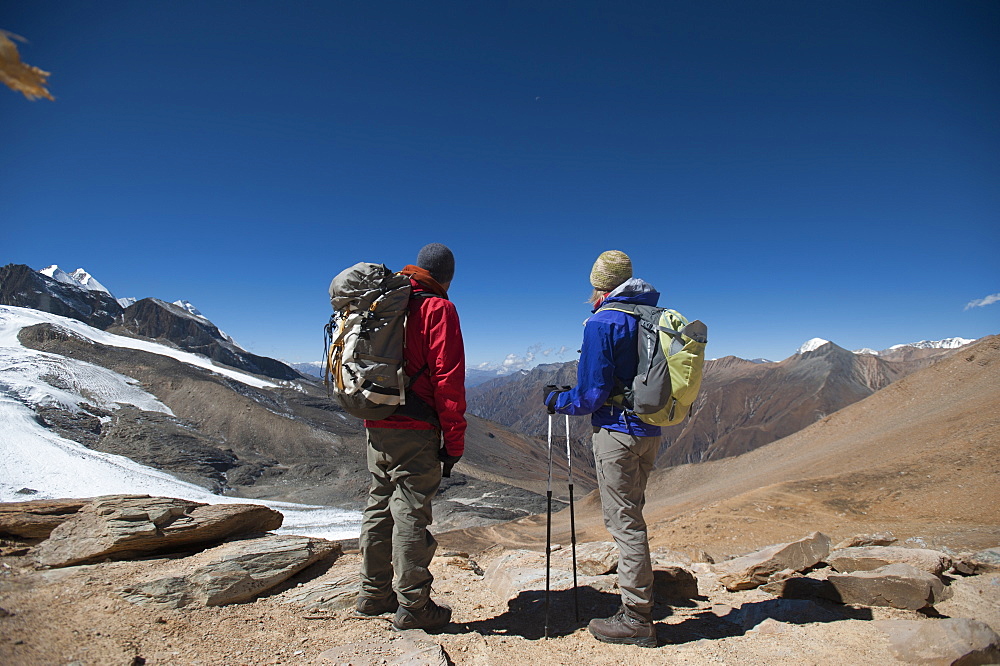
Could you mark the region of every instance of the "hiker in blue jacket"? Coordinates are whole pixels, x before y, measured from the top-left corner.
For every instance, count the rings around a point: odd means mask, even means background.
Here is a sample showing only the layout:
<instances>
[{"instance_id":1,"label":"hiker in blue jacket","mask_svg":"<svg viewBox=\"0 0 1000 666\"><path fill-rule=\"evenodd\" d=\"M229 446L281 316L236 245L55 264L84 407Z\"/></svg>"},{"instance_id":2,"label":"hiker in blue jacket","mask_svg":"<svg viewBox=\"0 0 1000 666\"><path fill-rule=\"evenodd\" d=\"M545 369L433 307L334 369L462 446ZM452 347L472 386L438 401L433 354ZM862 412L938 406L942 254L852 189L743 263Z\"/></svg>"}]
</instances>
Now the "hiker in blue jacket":
<instances>
[{"instance_id":1,"label":"hiker in blue jacket","mask_svg":"<svg viewBox=\"0 0 1000 666\"><path fill-rule=\"evenodd\" d=\"M631 260L624 252L613 250L601 253L593 266L590 278L594 291L591 300L594 314L586 321L576 384L573 388L546 386L545 404L549 411L572 415L591 414L596 469L605 523L619 549L618 582L622 599L622 608L611 618L590 620L589 630L599 641L656 647L656 637L651 615L653 604L653 576L646 527L642 512L645 502L645 488L658 451L662 428L644 423L636 416L610 403L610 397L632 383L638 367L638 319L623 312L599 309L604 305L616 302L656 305L660 294L650 285L632 276Z\"/></svg>"}]
</instances>

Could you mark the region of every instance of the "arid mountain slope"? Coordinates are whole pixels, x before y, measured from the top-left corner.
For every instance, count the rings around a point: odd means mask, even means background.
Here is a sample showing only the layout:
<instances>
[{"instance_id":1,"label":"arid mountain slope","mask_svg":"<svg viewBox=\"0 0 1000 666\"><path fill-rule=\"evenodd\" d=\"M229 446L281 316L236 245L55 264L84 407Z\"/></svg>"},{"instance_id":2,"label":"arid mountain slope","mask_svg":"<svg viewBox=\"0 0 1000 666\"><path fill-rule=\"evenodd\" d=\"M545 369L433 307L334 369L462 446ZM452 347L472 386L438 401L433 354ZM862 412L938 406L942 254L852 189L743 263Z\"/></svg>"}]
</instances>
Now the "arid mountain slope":
<instances>
[{"instance_id":1,"label":"arid mountain slope","mask_svg":"<svg viewBox=\"0 0 1000 666\"><path fill-rule=\"evenodd\" d=\"M916 350L914 355L897 354L894 361L868 354L855 354L830 342L814 350L794 355L778 363L757 364L732 357L709 361L706 365L702 390L689 418L678 427L665 429L658 466L664 467L723 458L744 453L787 436L923 367L954 351L938 349Z\"/></svg>"},{"instance_id":2,"label":"arid mountain slope","mask_svg":"<svg viewBox=\"0 0 1000 666\"><path fill-rule=\"evenodd\" d=\"M653 546L699 547L717 558L744 552L763 545L798 538L804 531L819 530L838 538L861 532L893 529L898 537L955 549L995 546L1000 528L1000 336L991 336L971 345L786 438L737 457L656 471L648 484L646 514ZM545 542L545 517L541 515L502 525L445 534L438 539L449 546L478 551L495 543L538 547ZM577 506L577 531L579 540L606 539L596 493L591 493ZM557 514L554 537L558 543L569 543L568 511Z\"/></svg>"}]
</instances>

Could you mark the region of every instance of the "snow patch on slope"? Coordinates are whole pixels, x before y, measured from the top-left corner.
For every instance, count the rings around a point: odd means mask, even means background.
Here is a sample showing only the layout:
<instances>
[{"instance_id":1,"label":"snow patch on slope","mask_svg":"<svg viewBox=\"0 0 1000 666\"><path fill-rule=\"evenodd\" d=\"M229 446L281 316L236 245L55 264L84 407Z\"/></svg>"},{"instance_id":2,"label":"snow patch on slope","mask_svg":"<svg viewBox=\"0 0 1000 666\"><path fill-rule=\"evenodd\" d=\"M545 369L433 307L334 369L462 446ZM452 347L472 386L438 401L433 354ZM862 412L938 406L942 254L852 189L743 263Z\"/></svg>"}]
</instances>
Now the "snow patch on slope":
<instances>
[{"instance_id":1,"label":"snow patch on slope","mask_svg":"<svg viewBox=\"0 0 1000 666\"><path fill-rule=\"evenodd\" d=\"M356 537L360 531L360 513L327 507L263 501L213 495L199 486L182 481L165 472L136 463L129 458L92 450L47 429L35 418L34 406L58 406L76 413L84 402L112 411L127 403L143 410L172 414L170 409L138 385L138 381L93 364L23 347L16 337L23 327L39 323L51 323L72 335L109 344L121 336L113 336L73 320L29 309L0 305L0 423L4 424L0 444L0 502L25 500L22 489L32 489L32 499L81 498L115 494L146 494L179 498L208 503L248 503L268 505L284 514L282 533L337 539ZM187 362L200 357L150 343L143 344L161 348L156 352ZM273 385L233 371L233 378L258 386ZM211 362L201 357L199 367Z\"/></svg>"}]
</instances>

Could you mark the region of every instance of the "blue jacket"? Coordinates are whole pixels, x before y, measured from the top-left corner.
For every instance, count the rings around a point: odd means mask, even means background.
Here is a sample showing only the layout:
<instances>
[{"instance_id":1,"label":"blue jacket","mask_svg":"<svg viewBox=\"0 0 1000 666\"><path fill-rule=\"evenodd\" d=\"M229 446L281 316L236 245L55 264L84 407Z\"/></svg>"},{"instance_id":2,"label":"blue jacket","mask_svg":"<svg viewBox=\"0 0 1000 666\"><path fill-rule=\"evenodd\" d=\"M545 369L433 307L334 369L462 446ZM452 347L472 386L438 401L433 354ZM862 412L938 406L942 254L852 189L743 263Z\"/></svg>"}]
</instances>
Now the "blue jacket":
<instances>
[{"instance_id":1,"label":"blue jacket","mask_svg":"<svg viewBox=\"0 0 1000 666\"><path fill-rule=\"evenodd\" d=\"M647 424L634 415L627 414L620 408L605 404L614 389L616 377L624 385L630 385L637 373L638 360L637 339L637 317L616 311L595 312L586 322L579 364L577 385L570 390L559 394L554 406L555 412L573 415L592 414L592 426L639 436L661 436L661 427ZM657 306L659 294L652 286L640 279L632 278L607 295L602 305L618 302Z\"/></svg>"}]
</instances>

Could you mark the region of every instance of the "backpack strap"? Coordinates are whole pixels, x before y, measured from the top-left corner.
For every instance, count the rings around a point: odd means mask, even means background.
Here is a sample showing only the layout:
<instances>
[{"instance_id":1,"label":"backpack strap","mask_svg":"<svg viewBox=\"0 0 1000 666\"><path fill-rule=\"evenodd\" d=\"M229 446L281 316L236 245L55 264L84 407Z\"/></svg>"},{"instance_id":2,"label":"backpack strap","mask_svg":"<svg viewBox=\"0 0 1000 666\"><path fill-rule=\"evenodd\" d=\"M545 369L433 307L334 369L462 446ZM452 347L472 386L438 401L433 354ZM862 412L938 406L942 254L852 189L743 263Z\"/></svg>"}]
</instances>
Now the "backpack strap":
<instances>
[{"instance_id":1,"label":"backpack strap","mask_svg":"<svg viewBox=\"0 0 1000 666\"><path fill-rule=\"evenodd\" d=\"M393 413L429 423L434 426L440 428L440 420L434 408L412 390L413 383L423 374L429 370L426 364L412 375L408 375L407 387L405 393L405 401ZM444 298L441 295L421 289L420 291L411 291L410 300L417 299L421 300L429 298ZM404 360L405 356L405 335L404 337Z\"/></svg>"}]
</instances>

